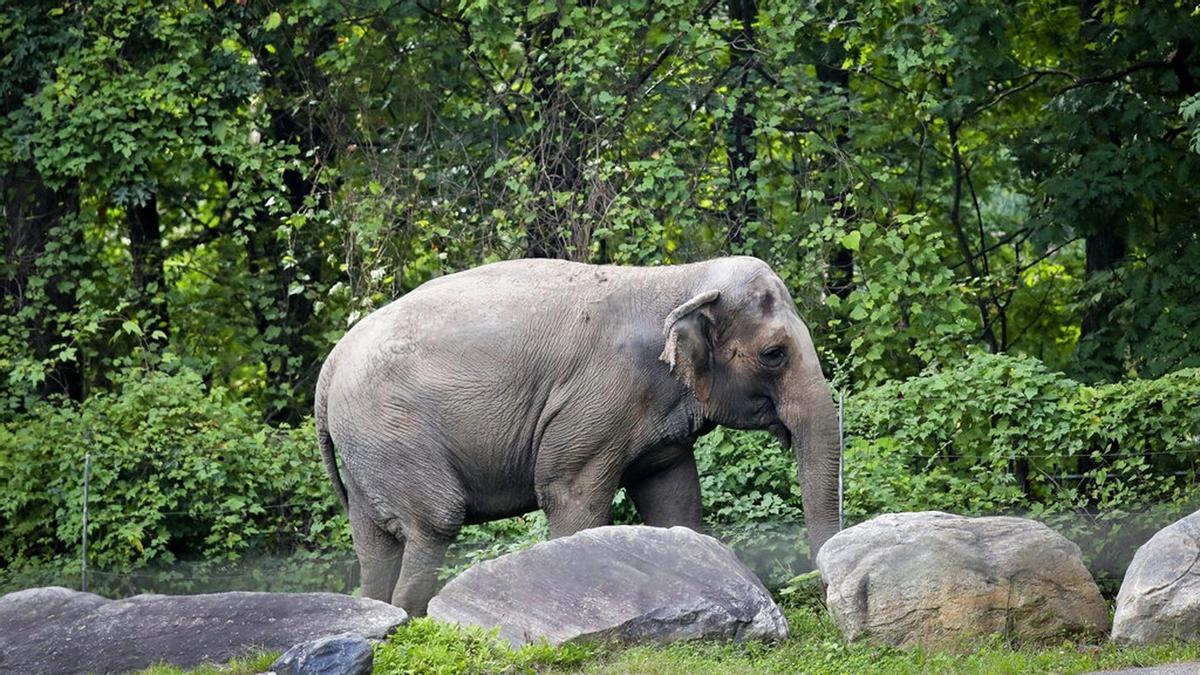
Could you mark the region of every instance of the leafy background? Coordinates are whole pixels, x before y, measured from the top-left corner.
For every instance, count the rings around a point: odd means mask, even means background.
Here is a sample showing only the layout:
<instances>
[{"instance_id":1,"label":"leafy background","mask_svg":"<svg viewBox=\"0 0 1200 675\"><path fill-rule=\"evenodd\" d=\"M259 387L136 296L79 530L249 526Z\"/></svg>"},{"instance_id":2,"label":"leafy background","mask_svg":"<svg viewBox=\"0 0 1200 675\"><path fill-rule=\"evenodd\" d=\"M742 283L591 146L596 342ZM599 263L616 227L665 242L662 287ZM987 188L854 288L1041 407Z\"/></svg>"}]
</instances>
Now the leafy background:
<instances>
[{"instance_id":1,"label":"leafy background","mask_svg":"<svg viewBox=\"0 0 1200 675\"><path fill-rule=\"evenodd\" d=\"M316 459L309 409L322 356L356 319L431 278L489 261L530 255L651 266L744 252L767 259L787 282L818 342L829 378L846 397L846 518L851 523L883 511L935 508L965 513L1019 513L1043 519L1079 543L1098 577L1116 576L1147 534L1196 506L1200 330L1196 171L1200 162L1200 15L1185 2L771 2L756 0L587 3L179 0L44 1L0 8L0 185L4 207L0 346L0 585L77 579L84 456L91 453L89 562L113 594L149 587L352 587L347 528ZM698 446L709 525L772 580L807 568L793 460L764 435L717 430ZM466 531L451 569L545 536L538 514ZM617 496L616 518L635 518L625 497Z\"/></svg>"}]
</instances>

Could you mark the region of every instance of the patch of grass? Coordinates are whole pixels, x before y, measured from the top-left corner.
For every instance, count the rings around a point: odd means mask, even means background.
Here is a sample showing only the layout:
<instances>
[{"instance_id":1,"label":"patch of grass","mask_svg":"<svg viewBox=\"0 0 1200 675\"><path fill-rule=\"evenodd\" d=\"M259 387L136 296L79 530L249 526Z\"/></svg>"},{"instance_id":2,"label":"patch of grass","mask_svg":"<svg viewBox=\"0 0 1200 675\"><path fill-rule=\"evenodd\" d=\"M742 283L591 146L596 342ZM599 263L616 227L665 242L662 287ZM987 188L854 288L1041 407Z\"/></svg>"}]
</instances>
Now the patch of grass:
<instances>
[{"instance_id":1,"label":"patch of grass","mask_svg":"<svg viewBox=\"0 0 1200 675\"><path fill-rule=\"evenodd\" d=\"M525 646L515 650L491 633L475 628L462 628L420 617L406 624L375 649L374 673L402 675L448 675L460 673L513 673L542 672L559 669L576 670L596 654L596 648L570 645L556 648L543 644Z\"/></svg>"},{"instance_id":2,"label":"patch of grass","mask_svg":"<svg viewBox=\"0 0 1200 675\"><path fill-rule=\"evenodd\" d=\"M998 640L983 644L971 653L961 654L916 649L904 650L845 642L820 604L804 597L785 609L792 637L780 643L723 644L692 642L661 646L642 646L622 649L593 646L568 646L557 649L542 645L513 650L481 630L456 628L426 619L415 620L376 649L376 674L438 673L581 673L672 675L676 674L779 673L876 673L884 675L971 674L1079 673L1102 669L1141 666L1200 659L1200 645L1169 645L1124 649L1106 643L1101 645L1067 642L1057 646L1015 649Z\"/></svg>"},{"instance_id":3,"label":"patch of grass","mask_svg":"<svg viewBox=\"0 0 1200 675\"><path fill-rule=\"evenodd\" d=\"M453 675L469 673L578 673L674 675L781 673L915 675L935 674L1000 675L1035 673L1072 673L1200 660L1200 644L1177 644L1121 649L1111 644L1065 642L1057 646L1014 648L996 639L964 654L917 649L905 650L845 642L822 606L809 594L788 597L785 609L792 635L781 643L722 644L699 642L620 648L591 645L554 648L543 644L514 649L486 631L443 624L426 618L413 620L375 648L375 673L382 675ZM236 675L264 672L278 654L269 654L233 662L225 670L208 666L188 672L206 675ZM185 672L177 668L159 666L145 671L143 675L175 675Z\"/></svg>"},{"instance_id":4,"label":"patch of grass","mask_svg":"<svg viewBox=\"0 0 1200 675\"><path fill-rule=\"evenodd\" d=\"M726 673L874 673L884 675L964 674L995 675L1035 673L1080 673L1100 669L1139 666L1200 659L1200 645L1166 645L1121 650L1110 644L1092 645L1071 642L1051 647L1014 649L998 641L983 644L973 652L961 654L916 649L904 650L845 642L822 607L808 604L786 608L792 636L780 644L761 643L734 645L703 643L684 643L661 647L642 646L615 652L586 664L582 672L611 674Z\"/></svg>"},{"instance_id":5,"label":"patch of grass","mask_svg":"<svg viewBox=\"0 0 1200 675\"><path fill-rule=\"evenodd\" d=\"M156 665L141 671L136 675L181 675L185 673L193 675L255 675L269 671L272 664L279 656L281 652L263 652L236 659L226 664L206 664L193 669L184 669L177 666L165 664Z\"/></svg>"}]
</instances>

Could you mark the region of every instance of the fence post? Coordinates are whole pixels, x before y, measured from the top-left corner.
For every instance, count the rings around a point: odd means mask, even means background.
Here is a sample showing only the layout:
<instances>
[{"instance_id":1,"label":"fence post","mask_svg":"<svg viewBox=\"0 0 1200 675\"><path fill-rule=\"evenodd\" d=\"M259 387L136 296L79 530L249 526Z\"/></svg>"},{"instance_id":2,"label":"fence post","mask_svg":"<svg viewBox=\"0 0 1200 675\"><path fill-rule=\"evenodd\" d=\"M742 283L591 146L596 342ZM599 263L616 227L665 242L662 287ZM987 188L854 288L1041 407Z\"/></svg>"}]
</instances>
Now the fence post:
<instances>
[{"instance_id":1,"label":"fence post","mask_svg":"<svg viewBox=\"0 0 1200 675\"><path fill-rule=\"evenodd\" d=\"M839 451L838 488L838 505L839 529L844 528L844 425L843 421L844 417L844 390L839 392L838 415Z\"/></svg>"},{"instance_id":2,"label":"fence post","mask_svg":"<svg viewBox=\"0 0 1200 675\"><path fill-rule=\"evenodd\" d=\"M90 466L91 460L89 451L85 456L83 487L82 520L81 572L81 591L87 592L87 558L88 536L88 511L90 472Z\"/></svg>"}]
</instances>

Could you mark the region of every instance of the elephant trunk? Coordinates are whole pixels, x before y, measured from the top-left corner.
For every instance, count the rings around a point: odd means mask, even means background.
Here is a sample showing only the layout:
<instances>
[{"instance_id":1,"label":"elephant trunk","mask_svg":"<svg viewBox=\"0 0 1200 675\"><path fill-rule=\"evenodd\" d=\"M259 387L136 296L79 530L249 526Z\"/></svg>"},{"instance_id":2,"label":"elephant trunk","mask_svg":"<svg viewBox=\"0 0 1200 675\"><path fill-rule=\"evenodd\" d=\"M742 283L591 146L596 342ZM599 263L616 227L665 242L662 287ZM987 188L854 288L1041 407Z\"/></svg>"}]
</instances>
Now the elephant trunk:
<instances>
[{"instance_id":1,"label":"elephant trunk","mask_svg":"<svg viewBox=\"0 0 1200 675\"><path fill-rule=\"evenodd\" d=\"M796 389L779 412L792 437L793 448L796 455L804 516L814 562L821 545L840 530L839 480L841 452L837 411L827 384L819 369L793 382Z\"/></svg>"}]
</instances>

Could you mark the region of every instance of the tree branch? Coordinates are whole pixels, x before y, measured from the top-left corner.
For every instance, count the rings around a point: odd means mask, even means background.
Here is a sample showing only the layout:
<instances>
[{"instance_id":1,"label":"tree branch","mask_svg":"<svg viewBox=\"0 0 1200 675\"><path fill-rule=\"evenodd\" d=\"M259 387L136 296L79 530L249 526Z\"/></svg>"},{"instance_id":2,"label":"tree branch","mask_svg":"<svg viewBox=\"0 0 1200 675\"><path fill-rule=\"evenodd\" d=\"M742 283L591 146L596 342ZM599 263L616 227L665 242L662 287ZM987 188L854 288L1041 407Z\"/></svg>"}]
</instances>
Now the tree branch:
<instances>
[{"instance_id":1,"label":"tree branch","mask_svg":"<svg viewBox=\"0 0 1200 675\"><path fill-rule=\"evenodd\" d=\"M1074 82L1060 89L1053 94L1052 98L1056 97L1075 89L1094 84L1109 83L1123 78L1136 72L1149 69L1162 69L1174 67L1170 58L1166 60L1157 60L1141 61L1116 72L1100 75L1077 77Z\"/></svg>"},{"instance_id":2,"label":"tree branch","mask_svg":"<svg viewBox=\"0 0 1200 675\"><path fill-rule=\"evenodd\" d=\"M638 91L675 50L678 43L685 33L680 31L664 46L650 63L640 72L626 83L625 88L626 108L630 107L634 100L636 100ZM716 6L719 0L710 0L698 11L697 18L702 18L708 15Z\"/></svg>"}]
</instances>

